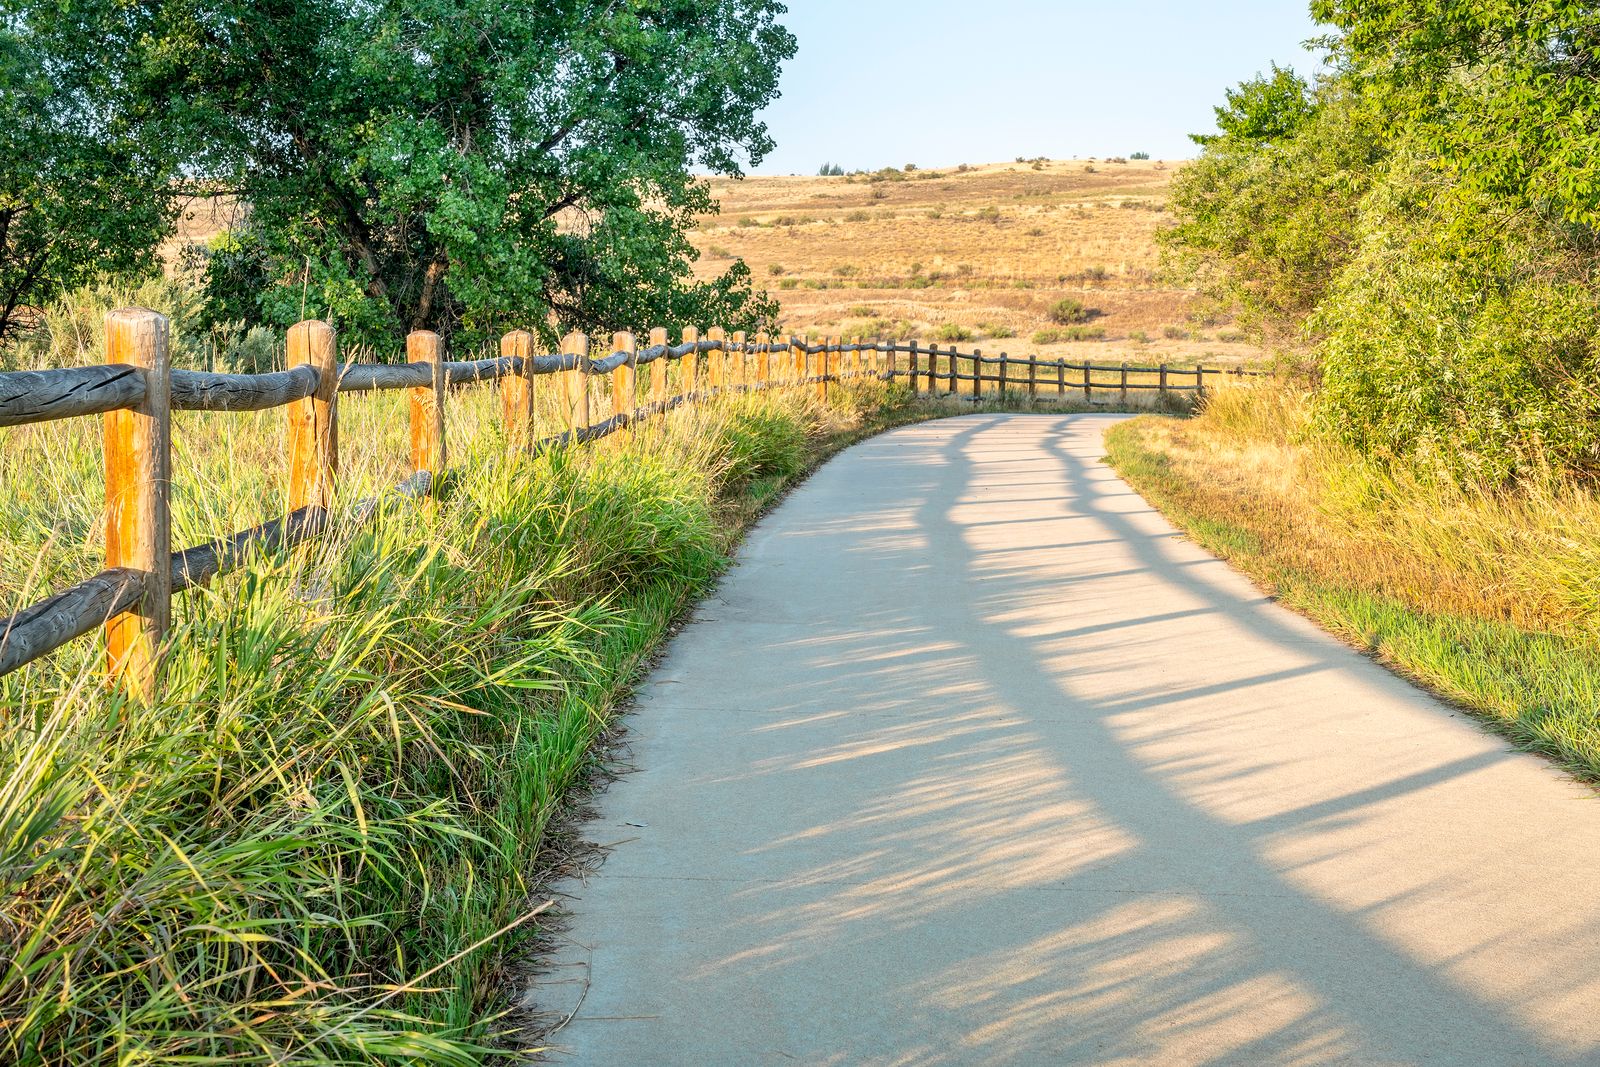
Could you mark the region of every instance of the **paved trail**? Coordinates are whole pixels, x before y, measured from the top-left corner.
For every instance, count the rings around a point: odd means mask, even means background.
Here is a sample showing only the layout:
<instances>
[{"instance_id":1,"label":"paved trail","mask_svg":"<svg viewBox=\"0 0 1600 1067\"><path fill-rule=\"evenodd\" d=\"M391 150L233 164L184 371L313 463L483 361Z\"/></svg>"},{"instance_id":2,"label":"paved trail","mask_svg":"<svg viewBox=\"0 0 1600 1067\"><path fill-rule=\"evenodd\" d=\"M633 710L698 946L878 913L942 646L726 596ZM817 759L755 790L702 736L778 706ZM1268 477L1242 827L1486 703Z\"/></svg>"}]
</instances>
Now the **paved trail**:
<instances>
[{"instance_id":1,"label":"paved trail","mask_svg":"<svg viewBox=\"0 0 1600 1067\"><path fill-rule=\"evenodd\" d=\"M606 791L590 836L615 848L586 884L572 886L570 939L529 997L544 1009L575 1018L554 1037L558 1062L588 1065L1301 1064L1600 1064L1600 808L1590 793L1334 642L1186 541L1099 461L1107 416L969 416L895 431L838 457L754 531L735 568L644 687L630 724L632 772Z\"/></svg>"}]
</instances>

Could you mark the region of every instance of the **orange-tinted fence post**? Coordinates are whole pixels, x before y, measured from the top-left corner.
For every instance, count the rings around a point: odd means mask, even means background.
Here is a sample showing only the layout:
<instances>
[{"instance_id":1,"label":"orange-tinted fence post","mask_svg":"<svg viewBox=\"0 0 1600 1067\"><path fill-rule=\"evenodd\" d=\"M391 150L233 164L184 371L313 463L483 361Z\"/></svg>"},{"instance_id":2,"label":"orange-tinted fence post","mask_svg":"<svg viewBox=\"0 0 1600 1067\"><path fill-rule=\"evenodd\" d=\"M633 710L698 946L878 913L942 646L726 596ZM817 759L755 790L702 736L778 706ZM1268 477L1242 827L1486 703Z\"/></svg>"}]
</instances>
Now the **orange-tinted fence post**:
<instances>
[{"instance_id":1,"label":"orange-tinted fence post","mask_svg":"<svg viewBox=\"0 0 1600 1067\"><path fill-rule=\"evenodd\" d=\"M500 378L499 385L502 400L504 424L508 443L514 448L525 448L531 441L533 422L533 389L531 361L533 357L533 335L526 331L517 330L504 334L500 347L501 357L521 361L514 370Z\"/></svg>"},{"instance_id":2,"label":"orange-tinted fence post","mask_svg":"<svg viewBox=\"0 0 1600 1067\"><path fill-rule=\"evenodd\" d=\"M432 477L430 492L439 491L447 462L444 422L444 369L439 335L431 331L412 331L407 338L407 355L409 364L426 364L431 370L431 384L410 389L411 462L414 472L428 471Z\"/></svg>"},{"instance_id":3,"label":"orange-tinted fence post","mask_svg":"<svg viewBox=\"0 0 1600 1067\"><path fill-rule=\"evenodd\" d=\"M667 398L669 359L664 355L650 364L651 398L652 404L663 404ZM667 331L663 326L650 330L649 347L665 346L667 342Z\"/></svg>"},{"instance_id":4,"label":"orange-tinted fence post","mask_svg":"<svg viewBox=\"0 0 1600 1067\"><path fill-rule=\"evenodd\" d=\"M146 382L145 398L137 407L105 413L104 446L106 494L106 566L139 571L144 585L141 600L130 610L111 618L106 625L107 664L111 679L137 699L148 700L154 695L161 641L170 625L170 573L171 529L169 503L170 481L170 326L166 317L144 308L114 310L106 317L107 363L138 366Z\"/></svg>"},{"instance_id":5,"label":"orange-tinted fence post","mask_svg":"<svg viewBox=\"0 0 1600 1067\"><path fill-rule=\"evenodd\" d=\"M747 367L748 361L747 334L744 330L732 333L731 342L732 349L730 383L737 390L743 390L747 382Z\"/></svg>"},{"instance_id":6,"label":"orange-tinted fence post","mask_svg":"<svg viewBox=\"0 0 1600 1067\"><path fill-rule=\"evenodd\" d=\"M612 372L612 415L632 415L636 406L636 342L632 332L620 331L613 334L612 354L626 353L628 358Z\"/></svg>"},{"instance_id":7,"label":"orange-tinted fence post","mask_svg":"<svg viewBox=\"0 0 1600 1067\"><path fill-rule=\"evenodd\" d=\"M291 368L308 364L318 372L318 385L313 394L287 406L289 470L288 511L293 512L309 506L329 511L333 506L338 466L337 413L337 350L334 330L324 322L309 319L292 326L287 334L286 363Z\"/></svg>"},{"instance_id":8,"label":"orange-tinted fence post","mask_svg":"<svg viewBox=\"0 0 1600 1067\"><path fill-rule=\"evenodd\" d=\"M728 361L726 351L718 349L707 353L708 383L713 393L722 391L727 383L727 375ZM710 342L724 342L727 337L722 327L711 327L706 332L706 340Z\"/></svg>"},{"instance_id":9,"label":"orange-tinted fence post","mask_svg":"<svg viewBox=\"0 0 1600 1067\"><path fill-rule=\"evenodd\" d=\"M981 402L983 369L981 349L975 349L973 353L972 364L973 379L971 385L971 397L975 403Z\"/></svg>"},{"instance_id":10,"label":"orange-tinted fence post","mask_svg":"<svg viewBox=\"0 0 1600 1067\"><path fill-rule=\"evenodd\" d=\"M687 397L692 397L698 392L701 370L704 364L698 351L691 351L682 359L682 392ZM699 330L694 327L686 327L682 331L681 344L699 343Z\"/></svg>"},{"instance_id":11,"label":"orange-tinted fence post","mask_svg":"<svg viewBox=\"0 0 1600 1067\"><path fill-rule=\"evenodd\" d=\"M761 332L756 335L756 345L757 351L754 371L757 388L763 388L769 383L771 376L771 355L770 351L771 339L767 333Z\"/></svg>"},{"instance_id":12,"label":"orange-tinted fence post","mask_svg":"<svg viewBox=\"0 0 1600 1067\"><path fill-rule=\"evenodd\" d=\"M839 338L835 336L824 338L822 349L817 358L817 367L816 396L819 401L826 401L829 383L828 379L834 368L837 357Z\"/></svg>"},{"instance_id":13,"label":"orange-tinted fence post","mask_svg":"<svg viewBox=\"0 0 1600 1067\"><path fill-rule=\"evenodd\" d=\"M574 331L564 338L561 346L563 354L576 355L578 364L573 370L561 372L564 382L566 422L568 431L575 436L591 424L589 397L589 340L586 334Z\"/></svg>"},{"instance_id":14,"label":"orange-tinted fence post","mask_svg":"<svg viewBox=\"0 0 1600 1067\"><path fill-rule=\"evenodd\" d=\"M787 384L795 384L803 375L802 370L805 359L805 342L797 336L791 335L787 358L784 362L783 377Z\"/></svg>"},{"instance_id":15,"label":"orange-tinted fence post","mask_svg":"<svg viewBox=\"0 0 1600 1067\"><path fill-rule=\"evenodd\" d=\"M918 376L919 372L919 346L917 340L912 340L909 345L910 351L908 363L910 386L913 396L918 392L919 386Z\"/></svg>"}]
</instances>

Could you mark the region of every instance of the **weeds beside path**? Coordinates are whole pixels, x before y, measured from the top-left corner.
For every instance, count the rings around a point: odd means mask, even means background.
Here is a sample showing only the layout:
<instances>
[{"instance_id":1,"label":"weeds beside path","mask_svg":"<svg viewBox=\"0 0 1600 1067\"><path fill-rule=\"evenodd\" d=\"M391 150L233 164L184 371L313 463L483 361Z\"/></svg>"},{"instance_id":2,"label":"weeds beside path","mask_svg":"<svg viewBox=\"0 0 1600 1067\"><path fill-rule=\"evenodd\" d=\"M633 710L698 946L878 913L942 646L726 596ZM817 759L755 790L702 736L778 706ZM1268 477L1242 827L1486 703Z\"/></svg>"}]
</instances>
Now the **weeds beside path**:
<instances>
[{"instance_id":1,"label":"weeds beside path","mask_svg":"<svg viewBox=\"0 0 1600 1067\"><path fill-rule=\"evenodd\" d=\"M118 703L99 689L92 641L0 679L0 1060L22 1064L77 1064L109 1060L212 1063L478 1062L497 1044L497 969L512 940L490 936L531 913L545 827L589 762L591 744L672 620L713 581L742 530L773 498L833 450L881 427L926 416L896 387L837 388L826 406L799 394L769 394L687 409L664 424L594 448L530 458L508 451L493 432L478 434L443 500L426 507L397 506L362 530L284 557L261 558L233 577L180 599L160 701L149 707ZM195 432L186 476L215 478L235 498L271 493L270 479L250 466L251 441ZM59 528L32 523L38 501L4 512L14 544L35 554L34 576L71 568L76 547L62 547ZM74 512L92 513L93 480L52 486ZM461 415L493 424L495 397L487 391ZM13 562L5 593L23 596L28 575ZM81 446L62 438L40 479Z\"/></svg>"},{"instance_id":2,"label":"weeds beside path","mask_svg":"<svg viewBox=\"0 0 1600 1067\"><path fill-rule=\"evenodd\" d=\"M1600 782L1600 521L1600 500L1581 486L1557 482L1500 493L1459 489L1448 482L1381 467L1302 437L1303 407L1292 391L1270 388L1220 391L1202 416L1189 421L1144 417L1120 425L1106 436L1110 462L1136 489L1204 547L1228 560L1287 604L1416 682L1473 712L1520 746L1549 755L1589 782Z\"/></svg>"}]
</instances>

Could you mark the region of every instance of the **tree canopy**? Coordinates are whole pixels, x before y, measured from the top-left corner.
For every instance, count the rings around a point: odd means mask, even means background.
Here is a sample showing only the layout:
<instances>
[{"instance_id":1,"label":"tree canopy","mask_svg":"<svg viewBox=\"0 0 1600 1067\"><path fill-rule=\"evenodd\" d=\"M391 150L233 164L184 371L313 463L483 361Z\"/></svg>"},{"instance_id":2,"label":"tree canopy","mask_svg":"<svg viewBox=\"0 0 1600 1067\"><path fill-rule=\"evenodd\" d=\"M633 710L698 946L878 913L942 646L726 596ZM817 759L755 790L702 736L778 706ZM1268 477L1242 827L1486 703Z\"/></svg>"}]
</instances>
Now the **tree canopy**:
<instances>
[{"instance_id":1,"label":"tree canopy","mask_svg":"<svg viewBox=\"0 0 1600 1067\"><path fill-rule=\"evenodd\" d=\"M1312 359L1317 427L1383 461L1420 463L1462 479L1501 482L1552 469L1600 473L1600 279L1593 268L1600 243L1600 18L1591 5L1557 0L1531 5L1491 0L1316 0L1314 12L1334 27L1328 71L1312 85L1279 68L1230 92L1218 115L1219 133L1198 138L1205 152L1175 181L1169 261L1266 337Z\"/></svg>"},{"instance_id":2,"label":"tree canopy","mask_svg":"<svg viewBox=\"0 0 1600 1067\"><path fill-rule=\"evenodd\" d=\"M207 280L215 315L284 323L308 314L328 316L355 339L386 345L408 329L433 328L470 341L515 325L544 331L694 320L753 326L773 313L741 265L707 284L694 281L686 233L695 216L716 209L698 173L739 174L773 147L758 112L775 97L781 64L795 53L795 40L777 21L786 9L774 0L543 0L536 4L483 0L88 0L46 5L32 0L9 13L19 41L100 113L127 112L142 136L176 146L167 171L173 189L228 190L248 202L247 221L210 251Z\"/></svg>"}]
</instances>

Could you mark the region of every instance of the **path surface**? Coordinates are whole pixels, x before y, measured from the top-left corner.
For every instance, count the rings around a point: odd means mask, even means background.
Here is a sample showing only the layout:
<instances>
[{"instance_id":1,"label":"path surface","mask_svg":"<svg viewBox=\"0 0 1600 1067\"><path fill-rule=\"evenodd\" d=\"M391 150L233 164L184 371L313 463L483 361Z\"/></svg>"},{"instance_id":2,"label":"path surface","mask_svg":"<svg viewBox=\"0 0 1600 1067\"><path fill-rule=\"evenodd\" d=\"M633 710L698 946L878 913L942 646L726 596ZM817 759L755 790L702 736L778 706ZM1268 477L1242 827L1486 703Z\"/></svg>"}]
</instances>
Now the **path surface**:
<instances>
[{"instance_id":1,"label":"path surface","mask_svg":"<svg viewBox=\"0 0 1600 1067\"><path fill-rule=\"evenodd\" d=\"M737 566L672 646L629 719L632 772L610 786L588 831L610 856L573 894L570 938L529 997L572 1022L554 1036L557 1062L589 1065L1298 1064L1600 1064L1600 808L1590 793L1337 644L1186 541L1099 461L1107 416L974 416L901 429L836 458L753 532Z\"/></svg>"}]
</instances>

